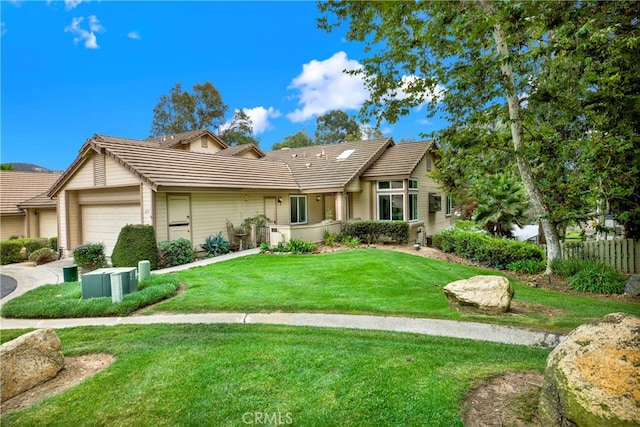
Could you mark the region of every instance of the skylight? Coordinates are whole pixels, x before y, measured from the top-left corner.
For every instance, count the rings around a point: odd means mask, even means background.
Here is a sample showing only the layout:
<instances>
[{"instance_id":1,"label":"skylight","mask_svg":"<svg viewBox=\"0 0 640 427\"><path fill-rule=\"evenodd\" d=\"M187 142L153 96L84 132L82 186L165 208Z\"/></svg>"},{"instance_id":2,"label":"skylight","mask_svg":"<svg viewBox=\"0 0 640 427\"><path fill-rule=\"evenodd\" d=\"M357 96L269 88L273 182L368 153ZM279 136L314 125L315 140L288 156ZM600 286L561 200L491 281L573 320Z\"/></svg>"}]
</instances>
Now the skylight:
<instances>
[{"instance_id":1,"label":"skylight","mask_svg":"<svg viewBox=\"0 0 640 427\"><path fill-rule=\"evenodd\" d=\"M338 160L344 160L351 156L355 151L355 149L348 149L344 151L335 159Z\"/></svg>"}]
</instances>

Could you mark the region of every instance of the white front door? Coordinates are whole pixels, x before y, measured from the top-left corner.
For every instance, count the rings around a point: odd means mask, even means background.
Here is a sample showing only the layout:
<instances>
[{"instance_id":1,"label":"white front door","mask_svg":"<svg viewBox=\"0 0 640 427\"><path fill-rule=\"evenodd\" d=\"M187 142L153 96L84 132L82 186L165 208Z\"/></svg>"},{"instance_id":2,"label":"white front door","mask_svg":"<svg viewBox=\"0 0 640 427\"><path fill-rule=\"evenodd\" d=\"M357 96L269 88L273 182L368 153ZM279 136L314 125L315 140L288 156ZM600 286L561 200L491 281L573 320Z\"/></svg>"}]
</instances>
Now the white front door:
<instances>
[{"instance_id":1,"label":"white front door","mask_svg":"<svg viewBox=\"0 0 640 427\"><path fill-rule=\"evenodd\" d=\"M168 231L169 240L176 240L180 238L184 238L191 241L191 214L190 195L168 195L168 223L169 233Z\"/></svg>"}]
</instances>

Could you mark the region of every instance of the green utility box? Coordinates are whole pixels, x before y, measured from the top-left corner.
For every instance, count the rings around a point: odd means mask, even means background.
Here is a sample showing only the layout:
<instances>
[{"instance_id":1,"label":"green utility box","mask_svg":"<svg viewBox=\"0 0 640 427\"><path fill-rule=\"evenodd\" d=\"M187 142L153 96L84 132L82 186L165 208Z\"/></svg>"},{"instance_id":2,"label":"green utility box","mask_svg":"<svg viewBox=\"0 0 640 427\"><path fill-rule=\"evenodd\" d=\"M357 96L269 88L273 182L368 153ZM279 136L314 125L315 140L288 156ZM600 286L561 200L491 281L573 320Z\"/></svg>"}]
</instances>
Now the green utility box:
<instances>
[{"instance_id":1,"label":"green utility box","mask_svg":"<svg viewBox=\"0 0 640 427\"><path fill-rule=\"evenodd\" d=\"M122 295L138 291L137 290L138 281L137 276L137 269L134 267L123 267L119 268L106 268L98 269L82 275L82 295L83 299L102 297L111 297L111 274L118 274L121 276L122 290Z\"/></svg>"},{"instance_id":2,"label":"green utility box","mask_svg":"<svg viewBox=\"0 0 640 427\"><path fill-rule=\"evenodd\" d=\"M78 280L78 266L74 265L71 266L63 267L63 275L64 281L65 283L72 282L77 282Z\"/></svg>"}]
</instances>

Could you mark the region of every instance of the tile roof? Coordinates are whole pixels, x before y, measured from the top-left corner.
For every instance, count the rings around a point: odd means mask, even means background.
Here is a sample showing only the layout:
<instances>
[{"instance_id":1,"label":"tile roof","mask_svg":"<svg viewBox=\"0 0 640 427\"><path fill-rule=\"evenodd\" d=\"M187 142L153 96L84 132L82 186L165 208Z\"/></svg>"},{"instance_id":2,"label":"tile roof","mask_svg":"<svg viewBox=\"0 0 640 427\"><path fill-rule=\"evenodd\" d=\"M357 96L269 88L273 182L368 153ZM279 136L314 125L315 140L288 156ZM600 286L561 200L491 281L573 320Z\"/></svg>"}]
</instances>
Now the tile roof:
<instances>
[{"instance_id":1,"label":"tile roof","mask_svg":"<svg viewBox=\"0 0 640 427\"><path fill-rule=\"evenodd\" d=\"M264 157L265 153L258 147L252 143L247 144L242 144L226 148L226 149L220 151L215 155L228 156L240 156L245 153L249 151L254 150L258 157Z\"/></svg>"},{"instance_id":2,"label":"tile roof","mask_svg":"<svg viewBox=\"0 0 640 427\"><path fill-rule=\"evenodd\" d=\"M30 172L6 171L0 171L0 214L6 215L17 214L21 214L24 212L17 206L22 202L24 202L47 191L61 175L60 173Z\"/></svg>"},{"instance_id":3,"label":"tile roof","mask_svg":"<svg viewBox=\"0 0 640 427\"><path fill-rule=\"evenodd\" d=\"M34 197L22 202L17 205L21 208L55 208L57 205L56 201L47 196L48 191L46 191Z\"/></svg>"},{"instance_id":4,"label":"tile roof","mask_svg":"<svg viewBox=\"0 0 640 427\"><path fill-rule=\"evenodd\" d=\"M433 145L433 141L423 141L421 142L412 142L397 144L386 150L378 160L362 174L362 177L371 178L384 176L405 177L410 176L413 171L426 153Z\"/></svg>"},{"instance_id":5,"label":"tile roof","mask_svg":"<svg viewBox=\"0 0 640 427\"><path fill-rule=\"evenodd\" d=\"M337 191L347 186L373 163L387 148L394 145L393 140L389 138L376 140L360 141L354 141L336 144L320 145L288 149L284 149L267 152L265 159L276 162L285 162L291 170L302 190L333 190Z\"/></svg>"},{"instance_id":6,"label":"tile roof","mask_svg":"<svg viewBox=\"0 0 640 427\"><path fill-rule=\"evenodd\" d=\"M281 163L262 161L258 159L250 159L184 151L177 151L173 149L143 145L136 142L110 141L103 139L90 139L89 144L105 153L155 188L159 186L168 186L224 188L290 189L297 190L298 186L286 165Z\"/></svg>"},{"instance_id":7,"label":"tile roof","mask_svg":"<svg viewBox=\"0 0 640 427\"><path fill-rule=\"evenodd\" d=\"M194 130L170 135L165 135L161 137L148 138L144 141L154 143L161 147L170 148L174 147L180 144L186 144L197 138L198 138L204 135L208 135L220 144L223 148L227 148L228 146L224 141L214 134L208 129L202 129L198 130Z\"/></svg>"}]
</instances>

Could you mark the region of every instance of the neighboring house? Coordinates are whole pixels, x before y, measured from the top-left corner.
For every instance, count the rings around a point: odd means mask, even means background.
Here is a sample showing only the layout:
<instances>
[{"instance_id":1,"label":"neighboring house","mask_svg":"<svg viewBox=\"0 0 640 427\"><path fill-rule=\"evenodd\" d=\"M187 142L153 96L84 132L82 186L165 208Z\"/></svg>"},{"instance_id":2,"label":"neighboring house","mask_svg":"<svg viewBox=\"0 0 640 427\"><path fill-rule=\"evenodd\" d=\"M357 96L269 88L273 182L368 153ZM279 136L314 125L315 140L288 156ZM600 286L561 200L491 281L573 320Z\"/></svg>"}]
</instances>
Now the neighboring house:
<instances>
[{"instance_id":1,"label":"neighboring house","mask_svg":"<svg viewBox=\"0 0 640 427\"><path fill-rule=\"evenodd\" d=\"M343 221L350 219L402 219L411 223L411 241L421 241L450 224L450 212L446 212L443 191L426 175L433 167L433 142L396 144L390 139L364 141L263 152L254 145L230 147L207 129L159 138L142 140L96 135L86 141L75 160L49 192L50 197L57 199L60 231L59 246L68 250L87 242L104 242L109 256L114 246L121 228L127 224L149 224L155 226L157 241L187 238L197 250L207 236L226 230L227 219L238 226L246 218L263 215L270 219L270 239L272 244L292 238L319 242L325 230L339 232Z\"/></svg>"},{"instance_id":2,"label":"neighboring house","mask_svg":"<svg viewBox=\"0 0 640 427\"><path fill-rule=\"evenodd\" d=\"M57 229L56 202L47 197L46 193L57 180L61 177L61 173L43 172L0 171L0 240L5 240L15 236L20 237L54 237L58 235Z\"/></svg>"}]
</instances>

